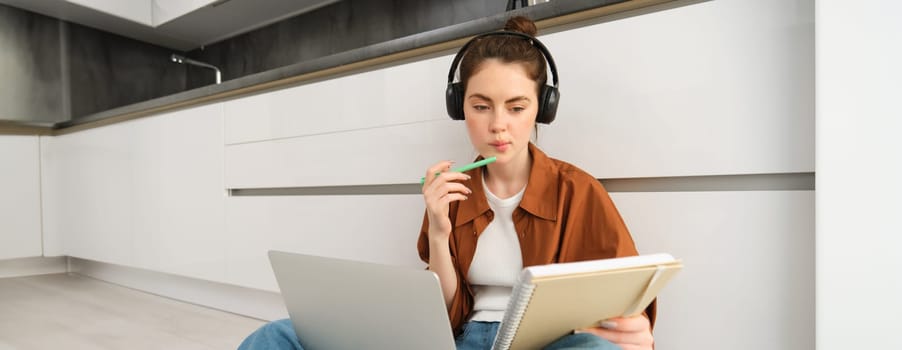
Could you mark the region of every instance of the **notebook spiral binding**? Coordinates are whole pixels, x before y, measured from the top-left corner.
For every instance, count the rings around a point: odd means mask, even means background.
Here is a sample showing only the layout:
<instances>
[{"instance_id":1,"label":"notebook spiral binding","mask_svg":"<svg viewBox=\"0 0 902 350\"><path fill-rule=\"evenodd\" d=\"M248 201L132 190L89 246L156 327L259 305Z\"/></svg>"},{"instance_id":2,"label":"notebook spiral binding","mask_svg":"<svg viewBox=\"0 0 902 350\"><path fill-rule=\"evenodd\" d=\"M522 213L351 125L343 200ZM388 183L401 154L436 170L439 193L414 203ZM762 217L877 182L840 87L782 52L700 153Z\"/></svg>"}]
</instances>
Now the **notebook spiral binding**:
<instances>
[{"instance_id":1,"label":"notebook spiral binding","mask_svg":"<svg viewBox=\"0 0 902 350\"><path fill-rule=\"evenodd\" d=\"M509 312L505 314L491 350L505 350L509 349L515 336L521 320L532 296L536 284L522 284L518 283L512 292L512 295L508 303L508 308Z\"/></svg>"}]
</instances>

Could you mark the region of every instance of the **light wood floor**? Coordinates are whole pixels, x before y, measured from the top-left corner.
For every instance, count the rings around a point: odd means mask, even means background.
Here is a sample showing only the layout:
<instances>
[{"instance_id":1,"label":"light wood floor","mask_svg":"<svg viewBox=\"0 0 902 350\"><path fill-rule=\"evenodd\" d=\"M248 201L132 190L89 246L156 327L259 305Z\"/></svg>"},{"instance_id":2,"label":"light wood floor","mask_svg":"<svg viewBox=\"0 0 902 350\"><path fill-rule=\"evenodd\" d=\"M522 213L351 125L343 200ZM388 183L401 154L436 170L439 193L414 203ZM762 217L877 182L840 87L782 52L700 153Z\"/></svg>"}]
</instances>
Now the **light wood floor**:
<instances>
[{"instance_id":1,"label":"light wood floor","mask_svg":"<svg viewBox=\"0 0 902 350\"><path fill-rule=\"evenodd\" d=\"M235 349L246 336L265 322L149 294L74 274L54 274L26 277L0 278L0 350L63 349Z\"/></svg>"}]
</instances>

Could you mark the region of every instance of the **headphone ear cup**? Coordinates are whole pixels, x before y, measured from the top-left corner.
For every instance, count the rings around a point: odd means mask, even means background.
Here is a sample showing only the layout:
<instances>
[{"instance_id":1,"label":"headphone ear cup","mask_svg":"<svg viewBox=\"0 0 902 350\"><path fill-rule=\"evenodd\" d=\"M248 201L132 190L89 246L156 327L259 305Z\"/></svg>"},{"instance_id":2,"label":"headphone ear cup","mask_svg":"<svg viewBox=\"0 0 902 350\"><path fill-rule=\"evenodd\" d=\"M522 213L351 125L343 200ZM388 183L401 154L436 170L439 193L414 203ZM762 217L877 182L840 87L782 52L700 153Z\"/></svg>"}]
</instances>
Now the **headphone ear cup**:
<instances>
[{"instance_id":1,"label":"headphone ear cup","mask_svg":"<svg viewBox=\"0 0 902 350\"><path fill-rule=\"evenodd\" d=\"M559 98L559 92L557 88L546 85L541 89L540 103L536 121L537 123L550 124L555 119Z\"/></svg>"},{"instance_id":2,"label":"headphone ear cup","mask_svg":"<svg viewBox=\"0 0 902 350\"><path fill-rule=\"evenodd\" d=\"M463 105L463 86L459 83L449 83L446 89L446 109L449 116L452 120L464 120Z\"/></svg>"}]
</instances>

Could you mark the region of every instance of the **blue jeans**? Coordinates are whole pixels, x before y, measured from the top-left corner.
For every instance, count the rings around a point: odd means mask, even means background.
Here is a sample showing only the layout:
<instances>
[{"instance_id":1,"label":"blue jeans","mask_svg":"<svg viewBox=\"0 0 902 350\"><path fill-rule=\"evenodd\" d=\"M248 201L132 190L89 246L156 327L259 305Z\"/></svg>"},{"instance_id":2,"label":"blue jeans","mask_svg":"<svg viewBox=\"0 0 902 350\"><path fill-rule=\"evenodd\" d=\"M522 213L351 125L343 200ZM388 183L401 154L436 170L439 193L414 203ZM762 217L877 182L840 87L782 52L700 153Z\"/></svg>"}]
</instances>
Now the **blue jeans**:
<instances>
[{"instance_id":1,"label":"blue jeans","mask_svg":"<svg viewBox=\"0 0 902 350\"><path fill-rule=\"evenodd\" d=\"M265 324L245 339L239 346L238 350L286 349L303 350L289 318ZM498 330L499 322L468 322L464 327L463 333L455 339L456 346L458 350L490 349ZM562 337L546 347L545 350L571 350L583 349L606 350L619 350L617 346L599 337L589 334L573 334Z\"/></svg>"},{"instance_id":2,"label":"blue jeans","mask_svg":"<svg viewBox=\"0 0 902 350\"><path fill-rule=\"evenodd\" d=\"M238 350L284 349L303 350L290 319L282 319L265 324L250 335L239 345Z\"/></svg>"},{"instance_id":3,"label":"blue jeans","mask_svg":"<svg viewBox=\"0 0 902 350\"><path fill-rule=\"evenodd\" d=\"M455 341L457 350L487 350L491 349L500 325L500 322L486 322L472 321L467 323L463 327L463 333L456 338ZM591 334L582 333L584 334L572 334L564 336L553 342L544 348L544 350L576 350L581 349L590 350L619 350L620 348L606 340Z\"/></svg>"}]
</instances>

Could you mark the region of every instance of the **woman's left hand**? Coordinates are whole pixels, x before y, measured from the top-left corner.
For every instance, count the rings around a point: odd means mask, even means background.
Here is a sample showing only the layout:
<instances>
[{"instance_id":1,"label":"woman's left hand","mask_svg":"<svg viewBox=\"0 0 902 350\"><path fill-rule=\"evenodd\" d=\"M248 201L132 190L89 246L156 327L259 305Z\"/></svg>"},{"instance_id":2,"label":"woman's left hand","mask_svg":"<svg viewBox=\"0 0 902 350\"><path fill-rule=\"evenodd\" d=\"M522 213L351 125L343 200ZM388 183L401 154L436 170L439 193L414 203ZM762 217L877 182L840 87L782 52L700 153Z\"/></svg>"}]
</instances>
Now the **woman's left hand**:
<instances>
[{"instance_id":1,"label":"woman's left hand","mask_svg":"<svg viewBox=\"0 0 902 350\"><path fill-rule=\"evenodd\" d=\"M642 315L631 317L621 317L609 319L601 323L599 327L588 328L577 330L577 332L591 333L607 340L617 345L624 350L649 350L653 349L654 339L651 333L649 319Z\"/></svg>"}]
</instances>

